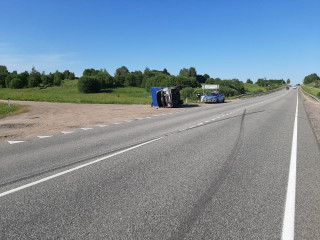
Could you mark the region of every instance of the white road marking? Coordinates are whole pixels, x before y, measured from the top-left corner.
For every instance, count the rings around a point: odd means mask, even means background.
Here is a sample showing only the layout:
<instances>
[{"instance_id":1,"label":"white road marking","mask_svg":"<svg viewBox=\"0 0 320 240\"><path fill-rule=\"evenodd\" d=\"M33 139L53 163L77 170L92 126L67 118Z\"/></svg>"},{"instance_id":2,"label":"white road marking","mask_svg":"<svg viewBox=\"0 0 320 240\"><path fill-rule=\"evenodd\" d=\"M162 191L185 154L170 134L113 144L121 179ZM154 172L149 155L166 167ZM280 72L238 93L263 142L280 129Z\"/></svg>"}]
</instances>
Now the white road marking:
<instances>
[{"instance_id":1,"label":"white road marking","mask_svg":"<svg viewBox=\"0 0 320 240\"><path fill-rule=\"evenodd\" d=\"M153 117L146 117L146 119L151 119Z\"/></svg>"},{"instance_id":2,"label":"white road marking","mask_svg":"<svg viewBox=\"0 0 320 240\"><path fill-rule=\"evenodd\" d=\"M143 118L136 118L134 119L141 120L145 118Z\"/></svg>"},{"instance_id":3,"label":"white road marking","mask_svg":"<svg viewBox=\"0 0 320 240\"><path fill-rule=\"evenodd\" d=\"M48 136L36 136L41 139L45 138L49 138L53 136L52 135Z\"/></svg>"},{"instance_id":4,"label":"white road marking","mask_svg":"<svg viewBox=\"0 0 320 240\"><path fill-rule=\"evenodd\" d=\"M203 125L203 123L199 123L198 125Z\"/></svg>"},{"instance_id":5,"label":"white road marking","mask_svg":"<svg viewBox=\"0 0 320 240\"><path fill-rule=\"evenodd\" d=\"M205 121L207 123L211 121Z\"/></svg>"},{"instance_id":6,"label":"white road marking","mask_svg":"<svg viewBox=\"0 0 320 240\"><path fill-rule=\"evenodd\" d=\"M23 141L8 141L9 144L15 144L25 142Z\"/></svg>"},{"instance_id":7,"label":"white road marking","mask_svg":"<svg viewBox=\"0 0 320 240\"><path fill-rule=\"evenodd\" d=\"M70 134L74 132L75 131L63 131L60 133L66 134Z\"/></svg>"},{"instance_id":8,"label":"white road marking","mask_svg":"<svg viewBox=\"0 0 320 240\"><path fill-rule=\"evenodd\" d=\"M126 122L132 122L134 120L123 120Z\"/></svg>"},{"instance_id":9,"label":"white road marking","mask_svg":"<svg viewBox=\"0 0 320 240\"><path fill-rule=\"evenodd\" d=\"M115 122L117 123L112 123L117 125L120 124L121 124L121 122Z\"/></svg>"},{"instance_id":10,"label":"white road marking","mask_svg":"<svg viewBox=\"0 0 320 240\"><path fill-rule=\"evenodd\" d=\"M292 143L291 156L289 174L288 181L288 185L286 198L286 202L284 216L282 232L282 240L293 240L294 238L294 233L295 211L295 206L296 184L296 172L297 150L297 138L298 116L298 93L297 96L297 101L296 108L294 125Z\"/></svg>"},{"instance_id":11,"label":"white road marking","mask_svg":"<svg viewBox=\"0 0 320 240\"><path fill-rule=\"evenodd\" d=\"M213 121L217 118L212 118L214 119L210 119Z\"/></svg>"},{"instance_id":12,"label":"white road marking","mask_svg":"<svg viewBox=\"0 0 320 240\"><path fill-rule=\"evenodd\" d=\"M96 125L99 127L105 127L109 125L107 125Z\"/></svg>"},{"instance_id":13,"label":"white road marking","mask_svg":"<svg viewBox=\"0 0 320 240\"><path fill-rule=\"evenodd\" d=\"M13 193L30 187L47 181L72 172L83 168L88 166L102 161L129 151L140 147L159 140L165 137L161 137L156 139L143 143L137 145L120 151L106 156L92 161L78 166L52 175L38 180L21 186L4 192L0 193L0 197L2 197Z\"/></svg>"},{"instance_id":14,"label":"white road marking","mask_svg":"<svg viewBox=\"0 0 320 240\"><path fill-rule=\"evenodd\" d=\"M92 128L81 128L81 129L86 131L89 130L94 129Z\"/></svg>"}]
</instances>

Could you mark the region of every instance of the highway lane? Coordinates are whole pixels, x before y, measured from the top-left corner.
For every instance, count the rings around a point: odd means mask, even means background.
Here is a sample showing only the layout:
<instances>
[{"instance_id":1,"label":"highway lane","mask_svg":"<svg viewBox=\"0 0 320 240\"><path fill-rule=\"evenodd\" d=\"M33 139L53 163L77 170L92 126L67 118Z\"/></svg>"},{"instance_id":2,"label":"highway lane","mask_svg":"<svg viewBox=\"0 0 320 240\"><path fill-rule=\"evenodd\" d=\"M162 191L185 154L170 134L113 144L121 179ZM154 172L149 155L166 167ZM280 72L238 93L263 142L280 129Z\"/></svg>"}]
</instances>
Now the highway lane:
<instances>
[{"instance_id":1,"label":"highway lane","mask_svg":"<svg viewBox=\"0 0 320 240\"><path fill-rule=\"evenodd\" d=\"M1 186L0 194L6 191L99 159L103 160L38 184L4 196L0 197L0 211L1 239L59 238L76 239L269 239L280 239L286 197L293 128L297 94L295 90L288 90L270 95L233 103L214 105L204 108L189 109L178 113L111 125L87 131L79 131L71 135L58 135L48 139L36 139L17 145L0 144ZM296 217L295 231L296 239L315 239L319 236L318 227L320 222L319 193L319 149L302 105L299 98ZM140 146L136 145L153 139L158 139ZM125 150L117 155L117 150ZM113 157L103 158L115 153ZM127 151L131 146L137 146Z\"/></svg>"}]
</instances>

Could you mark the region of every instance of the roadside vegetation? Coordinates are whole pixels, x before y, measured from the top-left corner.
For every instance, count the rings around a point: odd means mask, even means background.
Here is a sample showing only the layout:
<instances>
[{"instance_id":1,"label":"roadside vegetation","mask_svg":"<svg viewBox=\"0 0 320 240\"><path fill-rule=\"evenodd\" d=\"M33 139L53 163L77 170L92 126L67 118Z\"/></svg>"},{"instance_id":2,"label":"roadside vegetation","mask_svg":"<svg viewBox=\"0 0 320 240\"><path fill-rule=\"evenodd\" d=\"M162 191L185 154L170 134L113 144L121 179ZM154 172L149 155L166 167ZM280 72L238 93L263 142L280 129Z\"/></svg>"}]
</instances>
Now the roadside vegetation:
<instances>
[{"instance_id":1,"label":"roadside vegetation","mask_svg":"<svg viewBox=\"0 0 320 240\"><path fill-rule=\"evenodd\" d=\"M5 118L5 117L21 113L26 112L28 111L27 107L22 105L15 104L11 104L10 107L5 103L0 103L0 119Z\"/></svg>"},{"instance_id":2,"label":"roadside vegetation","mask_svg":"<svg viewBox=\"0 0 320 240\"><path fill-rule=\"evenodd\" d=\"M305 76L302 88L307 92L319 98L320 98L320 77L315 73Z\"/></svg>"},{"instance_id":3,"label":"roadside vegetation","mask_svg":"<svg viewBox=\"0 0 320 240\"><path fill-rule=\"evenodd\" d=\"M224 93L227 98L231 98L242 94L260 92L269 90L281 87L286 82L282 79L268 80L264 78L258 79L255 84L249 78L245 84L237 79L223 80L219 78L212 78L207 74L199 75L194 67L186 68L181 69L177 76L170 74L167 69L159 70L151 70L147 67L143 72L138 70L131 72L124 66L117 68L113 76L108 73L106 69L85 69L81 77L77 79L74 74L68 70L61 72L57 71L49 74L41 73L33 67L30 73L26 71L22 73L13 72L9 72L5 66L0 66L0 99L24 100L37 101L78 103L98 103L121 104L151 104L151 99L150 87L160 87L181 86L181 99L188 98L190 102L195 102L196 92L203 92L201 88L203 84L210 84L219 85L219 90ZM206 94L213 90L206 90Z\"/></svg>"}]
</instances>

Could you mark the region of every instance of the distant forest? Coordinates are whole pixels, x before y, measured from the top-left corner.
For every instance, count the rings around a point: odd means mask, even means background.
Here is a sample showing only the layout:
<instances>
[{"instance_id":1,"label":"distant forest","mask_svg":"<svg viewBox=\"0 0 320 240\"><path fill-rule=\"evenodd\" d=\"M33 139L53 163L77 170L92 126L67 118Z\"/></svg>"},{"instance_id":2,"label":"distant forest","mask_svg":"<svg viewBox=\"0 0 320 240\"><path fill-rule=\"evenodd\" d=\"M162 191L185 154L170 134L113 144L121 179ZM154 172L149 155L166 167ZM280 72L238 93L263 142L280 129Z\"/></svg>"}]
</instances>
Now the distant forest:
<instances>
[{"instance_id":1,"label":"distant forest","mask_svg":"<svg viewBox=\"0 0 320 240\"><path fill-rule=\"evenodd\" d=\"M108 73L106 69L85 69L78 82L78 88L80 92L89 93L94 93L99 92L103 89L112 88L124 87L128 86L144 88L149 91L150 87L160 86L158 87L171 86L179 86L182 88L201 88L201 84L205 83L210 84L219 84L221 90L228 96L232 96L245 93L244 84L243 82L237 79L223 80L219 78L213 78L206 74L201 75L197 73L196 69L193 67L181 69L177 76L170 74L167 69L159 70L151 70L147 67L143 72L139 70L130 72L126 66L117 68L113 76ZM57 71L53 73L45 74L45 72L40 73L34 66L30 72L26 71L18 74L17 71L9 72L6 66L0 66L0 87L5 88L12 88L16 89L37 87L44 88L52 86L57 86L61 85L62 81L66 79L72 80L76 79L75 74L67 70L61 72ZM271 79L261 78L256 81L257 85L271 89L277 88L278 86L286 83L283 79ZM253 84L253 80L249 79L245 82L248 84ZM287 83L291 83L288 78Z\"/></svg>"}]
</instances>

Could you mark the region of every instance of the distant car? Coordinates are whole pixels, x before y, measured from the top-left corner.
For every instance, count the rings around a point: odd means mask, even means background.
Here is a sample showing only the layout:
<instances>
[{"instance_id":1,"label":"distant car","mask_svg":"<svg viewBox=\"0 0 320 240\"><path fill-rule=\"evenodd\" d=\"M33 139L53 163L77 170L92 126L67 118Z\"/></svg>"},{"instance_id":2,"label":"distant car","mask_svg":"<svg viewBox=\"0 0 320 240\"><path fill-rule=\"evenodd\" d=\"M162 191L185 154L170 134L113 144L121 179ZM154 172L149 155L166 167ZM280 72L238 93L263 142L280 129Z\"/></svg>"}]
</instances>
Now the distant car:
<instances>
[{"instance_id":1,"label":"distant car","mask_svg":"<svg viewBox=\"0 0 320 240\"><path fill-rule=\"evenodd\" d=\"M298 87L294 86L293 85L293 89L296 89Z\"/></svg>"},{"instance_id":2,"label":"distant car","mask_svg":"<svg viewBox=\"0 0 320 240\"><path fill-rule=\"evenodd\" d=\"M289 90L289 86L286 86L286 90Z\"/></svg>"},{"instance_id":3,"label":"distant car","mask_svg":"<svg viewBox=\"0 0 320 240\"><path fill-rule=\"evenodd\" d=\"M225 100L225 95L222 93L214 91L215 92L212 92L208 95L204 96L203 101L206 103L215 103L224 102Z\"/></svg>"}]
</instances>

